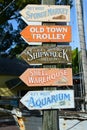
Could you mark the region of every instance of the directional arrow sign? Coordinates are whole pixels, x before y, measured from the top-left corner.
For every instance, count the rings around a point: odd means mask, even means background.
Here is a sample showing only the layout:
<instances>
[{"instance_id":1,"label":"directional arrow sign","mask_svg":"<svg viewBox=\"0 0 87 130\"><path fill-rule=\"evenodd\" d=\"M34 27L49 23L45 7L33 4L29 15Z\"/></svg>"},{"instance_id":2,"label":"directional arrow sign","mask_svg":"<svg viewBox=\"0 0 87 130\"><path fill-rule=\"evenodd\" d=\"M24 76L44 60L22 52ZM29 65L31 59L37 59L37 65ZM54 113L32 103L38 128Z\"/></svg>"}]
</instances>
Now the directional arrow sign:
<instances>
[{"instance_id":1,"label":"directional arrow sign","mask_svg":"<svg viewBox=\"0 0 87 130\"><path fill-rule=\"evenodd\" d=\"M29 4L31 5L28 4L24 9L20 11L20 13L28 22L31 21L47 21L52 22L50 21L57 22L59 21L60 22L69 22L70 20L70 6L66 6L60 5L62 6L56 5L33 5Z\"/></svg>"},{"instance_id":2,"label":"directional arrow sign","mask_svg":"<svg viewBox=\"0 0 87 130\"><path fill-rule=\"evenodd\" d=\"M28 26L24 29L22 30L20 34L21 34L21 35L26 41L31 42L71 42L71 33L72 35L71 31L71 27L69 26L55 26L57 25L53 26L49 25L51 26L44 26L46 25L40 26L42 25L35 25L37 26L33 25L30 25Z\"/></svg>"},{"instance_id":3,"label":"directional arrow sign","mask_svg":"<svg viewBox=\"0 0 87 130\"><path fill-rule=\"evenodd\" d=\"M49 49L47 46L41 46L37 47L28 47L22 52L20 56L29 64L41 64L56 63L72 63L71 48L72 47L67 46L63 46L51 47L50 45Z\"/></svg>"},{"instance_id":4,"label":"directional arrow sign","mask_svg":"<svg viewBox=\"0 0 87 130\"><path fill-rule=\"evenodd\" d=\"M32 86L68 86L66 85L72 86L72 69L70 68L59 69L57 68L31 68L29 69L28 69L19 77L26 85L31 87Z\"/></svg>"},{"instance_id":5,"label":"directional arrow sign","mask_svg":"<svg viewBox=\"0 0 87 130\"><path fill-rule=\"evenodd\" d=\"M53 91L30 91L20 100L22 104L24 104L28 109L33 110L38 109L36 110L41 109L63 109L70 108L74 108L74 94L73 90L55 90Z\"/></svg>"}]
</instances>

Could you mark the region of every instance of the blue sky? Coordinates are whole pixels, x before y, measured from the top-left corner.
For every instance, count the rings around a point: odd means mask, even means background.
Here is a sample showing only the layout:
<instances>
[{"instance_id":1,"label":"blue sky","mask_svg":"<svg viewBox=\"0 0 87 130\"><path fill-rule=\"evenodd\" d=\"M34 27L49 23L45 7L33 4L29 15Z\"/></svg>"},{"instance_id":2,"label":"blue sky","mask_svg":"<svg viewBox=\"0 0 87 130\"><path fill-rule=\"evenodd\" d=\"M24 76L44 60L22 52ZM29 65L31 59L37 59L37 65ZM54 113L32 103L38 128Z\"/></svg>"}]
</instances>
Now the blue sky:
<instances>
[{"instance_id":1,"label":"blue sky","mask_svg":"<svg viewBox=\"0 0 87 130\"><path fill-rule=\"evenodd\" d=\"M73 47L71 48L74 49L77 47L80 48L79 39L78 29L77 18L76 9L75 0L73 0L73 8L72 6L71 10L70 14L71 12L70 17L71 17L70 24L72 28L72 42L69 44ZM83 8L84 6L83 10L84 9L83 13L84 17L85 29L85 33L86 45L87 43L87 6L86 8L87 4L87 0L83 0Z\"/></svg>"},{"instance_id":2,"label":"blue sky","mask_svg":"<svg viewBox=\"0 0 87 130\"><path fill-rule=\"evenodd\" d=\"M70 11L70 23L72 30L72 42L69 44L73 47L71 48L74 49L78 46L79 48L79 39L78 30L77 26L78 28L77 23L76 11L75 0L73 1L73 5Z\"/></svg>"}]
</instances>

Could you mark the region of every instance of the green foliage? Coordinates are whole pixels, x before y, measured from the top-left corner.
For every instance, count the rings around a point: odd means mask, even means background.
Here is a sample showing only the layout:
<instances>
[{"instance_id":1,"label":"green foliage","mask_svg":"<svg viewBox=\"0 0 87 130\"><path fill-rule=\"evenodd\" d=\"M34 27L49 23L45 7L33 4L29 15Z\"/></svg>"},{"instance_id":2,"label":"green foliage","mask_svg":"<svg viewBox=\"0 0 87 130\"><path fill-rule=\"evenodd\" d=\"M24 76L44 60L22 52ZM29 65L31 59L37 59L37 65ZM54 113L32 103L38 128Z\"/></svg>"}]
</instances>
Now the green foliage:
<instances>
[{"instance_id":1,"label":"green foliage","mask_svg":"<svg viewBox=\"0 0 87 130\"><path fill-rule=\"evenodd\" d=\"M22 19L20 17L19 11L23 8L28 4L40 4L40 0L7 0L9 1L5 0L0 0L0 54L6 56L13 55L11 56L16 56L16 52L18 55L18 52L19 54L22 48L24 48L24 45L26 48L26 44L25 41L21 38L20 33L21 31L26 25ZM17 25L15 26L17 26L17 30L15 29L14 28L11 22L12 21L16 21ZM22 44L23 46L20 45ZM21 49L20 48L21 46Z\"/></svg>"},{"instance_id":2,"label":"green foliage","mask_svg":"<svg viewBox=\"0 0 87 130\"><path fill-rule=\"evenodd\" d=\"M27 4L41 4L41 1L39 0L19 0L16 2L16 6L20 9L24 8Z\"/></svg>"},{"instance_id":3,"label":"green foliage","mask_svg":"<svg viewBox=\"0 0 87 130\"><path fill-rule=\"evenodd\" d=\"M9 1L5 0L0 0L0 24L4 24L7 20L11 19L12 16L15 15L15 12L20 10L24 8L27 4L40 4L40 0L7 0Z\"/></svg>"},{"instance_id":4,"label":"green foliage","mask_svg":"<svg viewBox=\"0 0 87 130\"><path fill-rule=\"evenodd\" d=\"M79 72L79 58L78 60L79 55L78 48L77 48L73 50L72 51L72 66L73 74L75 74Z\"/></svg>"},{"instance_id":5,"label":"green foliage","mask_svg":"<svg viewBox=\"0 0 87 130\"><path fill-rule=\"evenodd\" d=\"M21 51L22 53L27 46L27 44L17 44L19 45L15 45L17 46L11 50L9 54L9 57L14 57L21 54Z\"/></svg>"}]
</instances>

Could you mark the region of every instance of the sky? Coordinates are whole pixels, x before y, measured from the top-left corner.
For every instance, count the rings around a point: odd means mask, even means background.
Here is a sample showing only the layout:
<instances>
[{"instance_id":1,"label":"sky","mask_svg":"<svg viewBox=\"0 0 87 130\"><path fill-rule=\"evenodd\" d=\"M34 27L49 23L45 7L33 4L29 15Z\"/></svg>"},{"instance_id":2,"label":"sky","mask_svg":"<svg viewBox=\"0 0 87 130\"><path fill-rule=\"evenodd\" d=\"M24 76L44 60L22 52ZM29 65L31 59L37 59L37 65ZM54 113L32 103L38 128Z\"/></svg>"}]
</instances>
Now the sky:
<instances>
[{"instance_id":1,"label":"sky","mask_svg":"<svg viewBox=\"0 0 87 130\"><path fill-rule=\"evenodd\" d=\"M71 21L70 19L70 24L72 28L72 42L69 44L73 47L71 48L74 49L77 47L80 48L79 39L78 29L77 18L76 9L76 5L75 1L77 0L73 0L73 7L71 9L70 15ZM86 45L87 43L87 6L86 8L87 4L87 0L83 0L83 11L84 9L83 14L84 18L85 28L84 27L85 31L85 35Z\"/></svg>"},{"instance_id":2,"label":"sky","mask_svg":"<svg viewBox=\"0 0 87 130\"><path fill-rule=\"evenodd\" d=\"M72 31L72 42L70 44L72 47L72 49L76 49L74 48L79 47L79 41L78 28L76 27L78 27L77 23L76 12L75 0L73 0L73 5L70 11L70 23Z\"/></svg>"}]
</instances>

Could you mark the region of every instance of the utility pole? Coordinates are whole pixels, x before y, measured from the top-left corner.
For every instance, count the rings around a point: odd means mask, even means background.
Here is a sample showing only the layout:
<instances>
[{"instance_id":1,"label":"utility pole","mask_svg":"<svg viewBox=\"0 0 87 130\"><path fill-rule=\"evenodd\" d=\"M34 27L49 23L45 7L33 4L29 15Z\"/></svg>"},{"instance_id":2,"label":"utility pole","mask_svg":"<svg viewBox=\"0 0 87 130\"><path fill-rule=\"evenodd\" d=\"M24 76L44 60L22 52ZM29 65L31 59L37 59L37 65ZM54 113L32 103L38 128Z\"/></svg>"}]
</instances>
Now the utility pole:
<instances>
[{"instance_id":1,"label":"utility pole","mask_svg":"<svg viewBox=\"0 0 87 130\"><path fill-rule=\"evenodd\" d=\"M58 111L60 110L44 110L43 113L43 130L59 130L59 120ZM42 4L45 5L55 5L55 0L42 0ZM44 69L45 67L48 68L46 67L51 68L56 68L56 65L48 65L50 66L46 65L43 65ZM56 87L47 87L49 88L44 88L44 90L56 90ZM56 46L56 44L46 44L48 43L44 44L49 46L48 47L51 45L52 46ZM48 26L50 23L47 23ZM51 23L54 24L56 23Z\"/></svg>"},{"instance_id":2,"label":"utility pole","mask_svg":"<svg viewBox=\"0 0 87 130\"><path fill-rule=\"evenodd\" d=\"M84 27L83 12L83 1L81 0L77 0L76 3L77 17L78 25L78 29L80 42L80 46L82 61L83 75L83 81L84 79L83 83L84 81L85 91L85 109L87 112L87 62L86 49L85 36L84 31Z\"/></svg>"}]
</instances>

